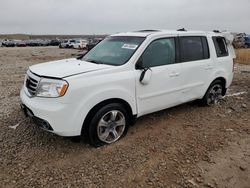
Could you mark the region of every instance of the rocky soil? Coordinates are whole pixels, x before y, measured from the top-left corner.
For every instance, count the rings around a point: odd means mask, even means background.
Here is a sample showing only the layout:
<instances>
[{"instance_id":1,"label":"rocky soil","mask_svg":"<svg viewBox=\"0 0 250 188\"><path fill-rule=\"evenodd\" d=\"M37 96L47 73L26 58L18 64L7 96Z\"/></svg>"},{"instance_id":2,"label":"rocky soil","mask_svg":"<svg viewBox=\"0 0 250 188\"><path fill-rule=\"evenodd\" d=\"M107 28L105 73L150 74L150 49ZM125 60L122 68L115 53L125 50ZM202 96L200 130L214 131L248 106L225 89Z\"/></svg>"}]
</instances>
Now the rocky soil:
<instances>
[{"instance_id":1,"label":"rocky soil","mask_svg":"<svg viewBox=\"0 0 250 188\"><path fill-rule=\"evenodd\" d=\"M83 140L77 141L67 138L63 138L43 131L39 129L23 115L19 107L19 91L22 86L25 72L30 65L56 59L61 59L74 56L80 52L76 50L68 50L49 47L51 48L0 48L0 187L81 187L211 187L220 187L245 188L250 187L250 65L237 65L234 82L227 95L219 104L213 107L200 107L194 102L179 106L139 118L137 122L129 131L126 137L115 144L94 149Z\"/></svg>"}]
</instances>

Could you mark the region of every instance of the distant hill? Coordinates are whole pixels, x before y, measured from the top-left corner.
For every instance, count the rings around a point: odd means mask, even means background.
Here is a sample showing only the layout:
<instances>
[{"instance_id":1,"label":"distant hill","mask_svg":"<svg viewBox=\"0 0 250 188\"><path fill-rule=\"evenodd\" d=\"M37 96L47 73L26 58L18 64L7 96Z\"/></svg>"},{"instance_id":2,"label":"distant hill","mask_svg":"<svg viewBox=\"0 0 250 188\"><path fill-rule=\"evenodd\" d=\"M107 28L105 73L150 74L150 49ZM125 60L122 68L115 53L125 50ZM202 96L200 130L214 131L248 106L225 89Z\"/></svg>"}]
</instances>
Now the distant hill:
<instances>
[{"instance_id":1,"label":"distant hill","mask_svg":"<svg viewBox=\"0 0 250 188\"><path fill-rule=\"evenodd\" d=\"M35 35L19 34L0 34L0 39L15 39L20 40L37 39L54 39L58 38L61 39L78 38L102 38L108 36L106 35Z\"/></svg>"}]
</instances>

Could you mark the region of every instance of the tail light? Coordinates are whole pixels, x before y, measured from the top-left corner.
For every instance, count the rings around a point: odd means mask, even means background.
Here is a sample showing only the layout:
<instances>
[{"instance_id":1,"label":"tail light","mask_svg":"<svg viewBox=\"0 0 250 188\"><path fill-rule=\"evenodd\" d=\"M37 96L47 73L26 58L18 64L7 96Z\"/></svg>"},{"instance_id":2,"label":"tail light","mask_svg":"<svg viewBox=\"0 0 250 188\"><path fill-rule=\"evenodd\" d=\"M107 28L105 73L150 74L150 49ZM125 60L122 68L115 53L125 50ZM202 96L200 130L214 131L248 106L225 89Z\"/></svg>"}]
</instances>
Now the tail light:
<instances>
[{"instance_id":1,"label":"tail light","mask_svg":"<svg viewBox=\"0 0 250 188\"><path fill-rule=\"evenodd\" d=\"M236 69L236 58L233 59L233 64L232 71L233 73Z\"/></svg>"}]
</instances>

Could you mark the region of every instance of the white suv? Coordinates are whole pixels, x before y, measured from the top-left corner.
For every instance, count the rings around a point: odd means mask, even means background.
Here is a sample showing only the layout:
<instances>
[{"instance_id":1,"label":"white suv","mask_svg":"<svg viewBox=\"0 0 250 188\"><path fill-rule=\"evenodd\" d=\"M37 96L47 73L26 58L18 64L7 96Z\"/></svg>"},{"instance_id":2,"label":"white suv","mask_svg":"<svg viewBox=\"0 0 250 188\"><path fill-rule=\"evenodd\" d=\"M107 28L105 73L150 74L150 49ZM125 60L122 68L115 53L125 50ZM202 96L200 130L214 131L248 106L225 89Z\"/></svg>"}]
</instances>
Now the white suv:
<instances>
[{"instance_id":1,"label":"white suv","mask_svg":"<svg viewBox=\"0 0 250 188\"><path fill-rule=\"evenodd\" d=\"M27 72L24 85L20 94L23 109L26 115L30 116L41 128L62 136L78 136L83 134L89 138L91 144L98 146L113 143L126 134L128 128L137 117L198 99L204 105L213 105L225 94L233 79L233 61L235 54L231 44L233 39L231 35L216 32L174 31L145 30L134 32L116 34L108 37L80 58L55 61L31 66Z\"/></svg>"},{"instance_id":2,"label":"white suv","mask_svg":"<svg viewBox=\"0 0 250 188\"><path fill-rule=\"evenodd\" d=\"M88 42L87 40L75 40L75 42L70 45L75 49L86 49Z\"/></svg>"}]
</instances>

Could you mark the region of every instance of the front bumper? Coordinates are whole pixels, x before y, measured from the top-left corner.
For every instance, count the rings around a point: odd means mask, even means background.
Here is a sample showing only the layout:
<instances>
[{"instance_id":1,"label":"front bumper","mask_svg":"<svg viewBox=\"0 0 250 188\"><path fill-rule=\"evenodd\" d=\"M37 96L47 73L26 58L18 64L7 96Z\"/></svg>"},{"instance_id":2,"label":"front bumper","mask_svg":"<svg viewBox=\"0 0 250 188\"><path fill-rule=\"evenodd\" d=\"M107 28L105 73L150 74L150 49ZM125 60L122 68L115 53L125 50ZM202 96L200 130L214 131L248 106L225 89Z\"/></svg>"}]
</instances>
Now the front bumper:
<instances>
[{"instance_id":1,"label":"front bumper","mask_svg":"<svg viewBox=\"0 0 250 188\"><path fill-rule=\"evenodd\" d=\"M76 120L75 116L77 112L73 105L67 103L63 103L61 98L49 98L31 97L33 98L28 97L23 88L20 93L21 106L26 115L32 118L37 125L42 128L48 131L56 134L62 136L77 136L81 135L82 121ZM81 123L76 123L80 121Z\"/></svg>"},{"instance_id":2,"label":"front bumper","mask_svg":"<svg viewBox=\"0 0 250 188\"><path fill-rule=\"evenodd\" d=\"M36 125L41 128L47 131L53 132L53 129L49 123L49 122L43 119L37 117L33 114L32 110L29 109L26 105L22 104L20 104L20 106L26 117L27 117L31 118Z\"/></svg>"}]
</instances>

